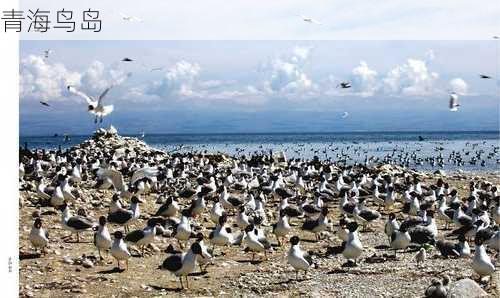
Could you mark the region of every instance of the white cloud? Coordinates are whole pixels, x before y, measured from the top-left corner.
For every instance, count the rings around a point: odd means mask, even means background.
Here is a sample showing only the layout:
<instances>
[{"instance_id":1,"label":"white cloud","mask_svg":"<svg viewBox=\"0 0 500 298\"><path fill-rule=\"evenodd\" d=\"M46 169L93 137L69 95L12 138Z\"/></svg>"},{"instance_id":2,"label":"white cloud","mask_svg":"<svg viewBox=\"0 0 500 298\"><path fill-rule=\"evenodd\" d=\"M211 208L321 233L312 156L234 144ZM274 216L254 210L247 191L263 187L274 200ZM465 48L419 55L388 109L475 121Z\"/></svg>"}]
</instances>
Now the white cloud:
<instances>
[{"instance_id":1,"label":"white cloud","mask_svg":"<svg viewBox=\"0 0 500 298\"><path fill-rule=\"evenodd\" d=\"M384 88L384 92L388 94L395 95L417 96L430 95L433 91L434 85L438 78L438 74L429 70L425 61L409 58L405 64L397 66L388 72L386 76L383 80Z\"/></svg>"},{"instance_id":2,"label":"white cloud","mask_svg":"<svg viewBox=\"0 0 500 298\"><path fill-rule=\"evenodd\" d=\"M451 90L452 91L458 94L463 95L467 94L468 89L468 85L463 79L459 78L455 78L449 81L449 86Z\"/></svg>"},{"instance_id":3,"label":"white cloud","mask_svg":"<svg viewBox=\"0 0 500 298\"><path fill-rule=\"evenodd\" d=\"M312 48L306 47L296 47L292 50L292 54L287 57L282 57L274 59L264 65L264 73L267 74L263 84L265 92L272 94L290 95L290 96L303 94L312 90L316 87L305 71L305 66L309 59Z\"/></svg>"},{"instance_id":4,"label":"white cloud","mask_svg":"<svg viewBox=\"0 0 500 298\"><path fill-rule=\"evenodd\" d=\"M154 83L147 91L148 94L152 94L164 97L177 96L180 98L187 97L195 95L195 91L192 89L200 73L201 67L197 64L182 60L181 60L168 69L164 77L161 81Z\"/></svg>"},{"instance_id":5,"label":"white cloud","mask_svg":"<svg viewBox=\"0 0 500 298\"><path fill-rule=\"evenodd\" d=\"M375 70L369 68L368 65L365 61L360 61L360 64L352 70L353 79L353 86L354 90L359 92L360 95L364 97L368 96L372 96L378 89L377 73Z\"/></svg>"},{"instance_id":6,"label":"white cloud","mask_svg":"<svg viewBox=\"0 0 500 298\"><path fill-rule=\"evenodd\" d=\"M81 78L81 82L82 88L92 93L99 93L111 85L117 85L122 83L127 77L126 72L115 67L106 67L102 62L98 61L93 61L89 66L83 73Z\"/></svg>"},{"instance_id":7,"label":"white cloud","mask_svg":"<svg viewBox=\"0 0 500 298\"><path fill-rule=\"evenodd\" d=\"M112 67L107 67L102 63L98 61L92 62L87 69L80 73L68 70L62 63L52 63L40 56L29 55L29 56L21 60L20 69L20 97L24 99L29 99L50 101L59 100L66 100L70 98L76 101L81 99L66 92L66 88L69 84L75 86L92 95L98 94L112 84L116 85L121 83L127 78L127 74L123 71Z\"/></svg>"},{"instance_id":8,"label":"white cloud","mask_svg":"<svg viewBox=\"0 0 500 298\"><path fill-rule=\"evenodd\" d=\"M64 94L65 87L69 84L79 85L81 75L77 72L69 71L63 64L57 63L53 64L49 63L41 56L30 55L20 61L20 97L23 98L39 100L59 100Z\"/></svg>"}]
</instances>

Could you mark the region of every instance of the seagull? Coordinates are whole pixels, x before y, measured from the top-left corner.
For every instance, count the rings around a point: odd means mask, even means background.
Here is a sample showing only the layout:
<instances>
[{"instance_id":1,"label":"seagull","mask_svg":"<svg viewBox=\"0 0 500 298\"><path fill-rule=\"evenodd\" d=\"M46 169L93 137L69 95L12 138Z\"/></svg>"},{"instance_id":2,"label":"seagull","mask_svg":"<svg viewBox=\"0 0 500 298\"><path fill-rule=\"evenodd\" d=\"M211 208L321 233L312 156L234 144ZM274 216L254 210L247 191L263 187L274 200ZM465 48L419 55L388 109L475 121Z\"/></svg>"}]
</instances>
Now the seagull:
<instances>
[{"instance_id":1,"label":"seagull","mask_svg":"<svg viewBox=\"0 0 500 298\"><path fill-rule=\"evenodd\" d=\"M130 62L135 61L133 59L125 57L126 58L124 58L120 61L125 62Z\"/></svg>"},{"instance_id":2,"label":"seagull","mask_svg":"<svg viewBox=\"0 0 500 298\"><path fill-rule=\"evenodd\" d=\"M134 16L130 16L123 13L120 13L122 20L130 22L143 22L141 21L143 20L138 17Z\"/></svg>"},{"instance_id":3,"label":"seagull","mask_svg":"<svg viewBox=\"0 0 500 298\"><path fill-rule=\"evenodd\" d=\"M449 104L449 110L453 112L458 111L458 107L461 105L458 102L458 95L454 92L453 91L450 95Z\"/></svg>"},{"instance_id":4,"label":"seagull","mask_svg":"<svg viewBox=\"0 0 500 298\"><path fill-rule=\"evenodd\" d=\"M54 52L50 49L46 49L48 50L44 50L44 56L45 58L49 58L49 55L53 53Z\"/></svg>"},{"instance_id":5,"label":"seagull","mask_svg":"<svg viewBox=\"0 0 500 298\"><path fill-rule=\"evenodd\" d=\"M351 88L352 87L350 82L342 82L336 86L338 87L336 88L341 87L343 89Z\"/></svg>"},{"instance_id":6,"label":"seagull","mask_svg":"<svg viewBox=\"0 0 500 298\"><path fill-rule=\"evenodd\" d=\"M95 230L94 237L94 245L97 247L99 256L102 261L103 259L101 254L101 250L105 250L107 251L111 248L112 244L111 236L106 226L106 221L107 223L106 217L102 216L99 219L99 224L98 226L93 228Z\"/></svg>"},{"instance_id":7,"label":"seagull","mask_svg":"<svg viewBox=\"0 0 500 298\"><path fill-rule=\"evenodd\" d=\"M351 264L357 266L356 259L359 258L363 251L363 246L360 240L357 231L359 225L355 222L350 222L346 225L349 232L347 241L342 242L341 246L335 247L329 247L328 249L331 254L341 254L349 261L345 264Z\"/></svg>"},{"instance_id":8,"label":"seagull","mask_svg":"<svg viewBox=\"0 0 500 298\"><path fill-rule=\"evenodd\" d=\"M170 217L172 217L176 215L176 214L179 210L179 206L177 202L172 197L168 197L165 203L162 205L160 207L155 214L155 216Z\"/></svg>"},{"instance_id":9,"label":"seagull","mask_svg":"<svg viewBox=\"0 0 500 298\"><path fill-rule=\"evenodd\" d=\"M68 230L72 232L76 232L77 236L77 242L79 242L79 233L92 228L96 225L90 220L87 217L79 215L73 216L72 215L70 210L66 203L64 203L57 208L62 212L62 222L63 228Z\"/></svg>"},{"instance_id":10,"label":"seagull","mask_svg":"<svg viewBox=\"0 0 500 298\"><path fill-rule=\"evenodd\" d=\"M285 237L290 232L291 228L289 224L287 216L284 210L286 209L282 209L279 213L279 218L277 223L273 225L273 233L274 233L276 237L278 242L278 246L281 246L280 238Z\"/></svg>"},{"instance_id":11,"label":"seagull","mask_svg":"<svg viewBox=\"0 0 500 298\"><path fill-rule=\"evenodd\" d=\"M268 240L264 237L265 238L259 238L258 233L258 229L255 228L254 224L251 224L245 228L245 236L244 240L246 245L247 245L248 250L252 251L252 261L254 261L255 255L256 252L260 252L264 251L266 260L267 260L267 251L271 249L271 245Z\"/></svg>"},{"instance_id":12,"label":"seagull","mask_svg":"<svg viewBox=\"0 0 500 298\"><path fill-rule=\"evenodd\" d=\"M479 74L481 75L479 75L481 79L492 79L492 77L487 75Z\"/></svg>"},{"instance_id":13,"label":"seagull","mask_svg":"<svg viewBox=\"0 0 500 298\"><path fill-rule=\"evenodd\" d=\"M159 269L171 271L175 275L179 277L182 289L184 286L182 280L182 276L184 276L186 280L186 285L189 289L188 275L195 270L197 259L200 256L207 258L211 257L208 253L204 252L199 242L194 242L186 253L180 254L173 254L168 256L159 267Z\"/></svg>"},{"instance_id":14,"label":"seagull","mask_svg":"<svg viewBox=\"0 0 500 298\"><path fill-rule=\"evenodd\" d=\"M347 112L343 112L342 116L340 117L343 119L347 118L349 115L349 113Z\"/></svg>"},{"instance_id":15,"label":"seagull","mask_svg":"<svg viewBox=\"0 0 500 298\"><path fill-rule=\"evenodd\" d=\"M394 248L394 257L396 257L397 250L400 249L404 250L409 246L412 239L411 238L407 230L405 225L401 225L400 229L398 230L394 230L391 236L391 240L390 245L393 250Z\"/></svg>"},{"instance_id":16,"label":"seagull","mask_svg":"<svg viewBox=\"0 0 500 298\"><path fill-rule=\"evenodd\" d=\"M306 275L308 270L312 265L317 266L313 262L313 260L310 254L301 250L299 243L300 239L297 235L290 238L291 247L287 255L287 261L296 271L296 279L298 279L298 272L302 269Z\"/></svg>"},{"instance_id":17,"label":"seagull","mask_svg":"<svg viewBox=\"0 0 500 298\"><path fill-rule=\"evenodd\" d=\"M322 23L312 18L305 16L301 16L302 20L305 22L311 23L312 24L321 25Z\"/></svg>"},{"instance_id":18,"label":"seagull","mask_svg":"<svg viewBox=\"0 0 500 298\"><path fill-rule=\"evenodd\" d=\"M50 105L45 101L40 101L40 105L41 104L45 106L50 107Z\"/></svg>"},{"instance_id":19,"label":"seagull","mask_svg":"<svg viewBox=\"0 0 500 298\"><path fill-rule=\"evenodd\" d=\"M475 242L476 247L475 248L475 252L472 264L472 269L479 275L481 279L485 276L489 276L495 271L495 267L492 262L490 257L489 257L483 244L483 239L476 237Z\"/></svg>"},{"instance_id":20,"label":"seagull","mask_svg":"<svg viewBox=\"0 0 500 298\"><path fill-rule=\"evenodd\" d=\"M164 67L158 67L154 68L152 68L151 67L150 72L156 71L160 71L164 69Z\"/></svg>"},{"instance_id":21,"label":"seagull","mask_svg":"<svg viewBox=\"0 0 500 298\"><path fill-rule=\"evenodd\" d=\"M123 240L123 233L120 231L115 231L114 234L114 240L111 249L111 253L113 257L117 260L118 268L120 271L120 261L124 260L126 263L126 269L128 269L128 259L131 255L128 249L126 244Z\"/></svg>"},{"instance_id":22,"label":"seagull","mask_svg":"<svg viewBox=\"0 0 500 298\"><path fill-rule=\"evenodd\" d=\"M49 242L49 236L47 231L42 228L42 221L40 218L36 218L29 236L29 239L31 243L35 249L36 251L39 247L43 251L43 248L47 246Z\"/></svg>"},{"instance_id":23,"label":"seagull","mask_svg":"<svg viewBox=\"0 0 500 298\"><path fill-rule=\"evenodd\" d=\"M95 115L95 119L94 123L97 123L99 118L101 123L102 123L104 117L111 113L115 107L113 105L109 105L103 106L103 99L107 94L113 85L105 89L99 96L97 100L90 96L78 90L69 84L67 87L68 91L79 96L83 98L87 101L88 107L88 112Z\"/></svg>"},{"instance_id":24,"label":"seagull","mask_svg":"<svg viewBox=\"0 0 500 298\"><path fill-rule=\"evenodd\" d=\"M158 225L158 221L154 218L148 220L146 228L139 230L135 230L127 234L124 239L127 242L133 243L138 246L141 250L141 255L144 256L144 252L146 245L147 245L153 242L156 234L156 226Z\"/></svg>"}]
</instances>

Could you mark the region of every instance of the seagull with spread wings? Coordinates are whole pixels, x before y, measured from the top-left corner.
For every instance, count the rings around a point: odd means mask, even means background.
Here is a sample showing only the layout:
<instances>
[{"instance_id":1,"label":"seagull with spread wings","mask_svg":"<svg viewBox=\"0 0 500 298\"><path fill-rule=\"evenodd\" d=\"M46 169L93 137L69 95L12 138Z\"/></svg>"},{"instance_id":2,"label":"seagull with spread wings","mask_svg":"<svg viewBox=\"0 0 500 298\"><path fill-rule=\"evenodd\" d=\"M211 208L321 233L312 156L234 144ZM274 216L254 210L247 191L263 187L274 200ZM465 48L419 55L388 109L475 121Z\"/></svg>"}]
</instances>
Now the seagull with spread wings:
<instances>
[{"instance_id":1,"label":"seagull with spread wings","mask_svg":"<svg viewBox=\"0 0 500 298\"><path fill-rule=\"evenodd\" d=\"M305 22L311 23L312 24L321 25L322 23L312 18L305 16L301 16L302 20Z\"/></svg>"},{"instance_id":2,"label":"seagull with spread wings","mask_svg":"<svg viewBox=\"0 0 500 298\"><path fill-rule=\"evenodd\" d=\"M458 102L458 95L454 92L453 91L450 95L449 103L449 107L450 111L454 112L458 111L458 107L461 105Z\"/></svg>"},{"instance_id":3,"label":"seagull with spread wings","mask_svg":"<svg viewBox=\"0 0 500 298\"><path fill-rule=\"evenodd\" d=\"M119 193L121 197L129 197L133 195L132 191L128 191L134 189L128 186L124 181L123 174L119 171L111 168L109 169L100 168L97 172L97 176L102 179L109 179L112 183L115 190ZM146 178L153 180L159 173L159 169L152 167L146 167L138 169L134 172L131 178L130 183L131 186L135 184L139 180Z\"/></svg>"},{"instance_id":4,"label":"seagull with spread wings","mask_svg":"<svg viewBox=\"0 0 500 298\"><path fill-rule=\"evenodd\" d=\"M113 111L114 107L113 105L103 105L103 99L107 94L113 86L113 85L107 88L101 93L97 99L86 94L78 90L74 87L70 85L67 86L68 91L79 96L83 98L87 101L88 107L88 112L95 115L95 124L99 120L101 124L104 117L108 115Z\"/></svg>"}]
</instances>

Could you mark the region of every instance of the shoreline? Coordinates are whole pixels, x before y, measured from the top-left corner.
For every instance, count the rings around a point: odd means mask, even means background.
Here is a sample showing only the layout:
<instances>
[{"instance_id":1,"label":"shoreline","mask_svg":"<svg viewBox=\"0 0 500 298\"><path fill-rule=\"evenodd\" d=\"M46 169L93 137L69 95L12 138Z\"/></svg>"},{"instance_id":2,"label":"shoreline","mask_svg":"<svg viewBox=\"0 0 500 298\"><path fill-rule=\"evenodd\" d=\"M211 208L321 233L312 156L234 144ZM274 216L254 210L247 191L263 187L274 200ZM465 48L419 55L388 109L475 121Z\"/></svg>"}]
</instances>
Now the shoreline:
<instances>
[{"instance_id":1,"label":"shoreline","mask_svg":"<svg viewBox=\"0 0 500 298\"><path fill-rule=\"evenodd\" d=\"M469 260L439 258L437 249L431 250L424 267L415 271L414 248L398 254L398 259L391 259L392 251L384 247L387 243L384 227L386 213L382 213L384 218L373 224L369 232L360 232L359 236L365 249L362 255L363 259L357 268L343 268L343 257L322 255L329 246L337 246L341 243L333 230L325 232L321 241L313 240L313 234L300 230L300 222L293 225L294 234L301 236L303 249L317 253L318 268L309 270L305 279L297 281L290 277L295 274L283 259L289 248L288 242L282 246L274 245L268 260L250 261L251 254L246 254L241 246L218 247L216 256L204 272L197 272L190 276L192 288L182 291L177 290L178 281L171 273L156 269L166 257L165 249L171 244L178 243L170 236L158 235L153 245L147 247L145 257L136 256L136 250L129 244L134 256L130 258L130 269L121 272L114 269L116 263L109 254L103 263L93 262L91 267L85 267L84 260L93 260L97 253L93 245L91 232L82 233L83 243L66 242L60 238L69 234L62 228L60 212L52 212L53 208L41 205L36 193L36 184L28 176L21 186L20 194L19 223L20 281L19 288L21 297L46 297L76 295L83 295L87 297L170 296L230 296L241 295L251 297L332 295L340 297L363 296L415 297L423 294L433 278L445 271L454 283L473 275ZM70 152L93 152L98 148L103 151L127 148L137 152L139 156L146 156L155 152L164 157L188 157L189 153L161 152L136 138L124 137L113 134L107 137L96 136L70 149ZM74 213L82 207L92 219L106 214L115 191L111 189L96 189L94 179L79 183L80 198L71 204ZM46 226L50 228L51 243L44 257L31 257L31 249L28 238L35 212L41 215ZM154 214L165 199L157 192L142 193L141 220L131 226L131 230L142 229L146 219ZM469 182L476 179L473 174L463 173L464 178L450 176L443 177L462 197L466 197ZM209 210L213 200L207 197L207 211L192 221L194 226L199 226L204 234L208 235L215 227L210 219ZM217 155L209 156L220 168L231 167L233 161L241 160L241 156ZM413 174L397 166L378 164L373 172L395 175L400 172ZM275 211L280 202L270 197L267 203L269 223L275 222ZM441 175L417 171L416 175L427 185L436 181ZM195 173L186 177L186 181L172 188L167 188L166 192L172 196L179 192L187 181L195 183ZM335 200L329 207L332 224L337 225L340 214ZM271 226L266 224L263 228L273 244L277 241L272 235ZM492 295L498 290L498 278L486 291ZM188 208L191 200L179 198L179 205ZM494 175L492 184L500 185L500 177ZM444 230L439 222L441 236L451 232ZM111 231L121 230L118 226L110 225ZM243 196L239 192L232 190L238 196ZM481 174L478 181L485 181ZM340 166L333 171L341 171Z\"/></svg>"}]
</instances>

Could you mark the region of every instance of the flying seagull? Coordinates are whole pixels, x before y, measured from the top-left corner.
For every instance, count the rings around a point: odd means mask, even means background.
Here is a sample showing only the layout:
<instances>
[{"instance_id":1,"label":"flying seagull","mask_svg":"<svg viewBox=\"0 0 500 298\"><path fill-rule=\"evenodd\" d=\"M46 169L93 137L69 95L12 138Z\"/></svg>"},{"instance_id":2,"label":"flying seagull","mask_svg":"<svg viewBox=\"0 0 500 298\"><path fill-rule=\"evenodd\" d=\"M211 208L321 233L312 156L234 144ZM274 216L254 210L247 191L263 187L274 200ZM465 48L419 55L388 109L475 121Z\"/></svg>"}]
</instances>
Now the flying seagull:
<instances>
[{"instance_id":1,"label":"flying seagull","mask_svg":"<svg viewBox=\"0 0 500 298\"><path fill-rule=\"evenodd\" d=\"M321 25L321 22L318 21L312 18L305 16L301 16L302 20L305 22L311 23L312 24Z\"/></svg>"},{"instance_id":2,"label":"flying seagull","mask_svg":"<svg viewBox=\"0 0 500 298\"><path fill-rule=\"evenodd\" d=\"M347 118L349 115L349 113L347 112L343 112L342 116L340 117L343 119Z\"/></svg>"},{"instance_id":3,"label":"flying seagull","mask_svg":"<svg viewBox=\"0 0 500 298\"><path fill-rule=\"evenodd\" d=\"M83 98L87 101L88 107L88 112L95 115L95 122L96 124L99 118L101 124L104 117L111 113L115 107L112 105L103 106L103 99L107 94L113 85L107 88L99 95L98 100L78 90L69 84L67 87L68 91L79 96Z\"/></svg>"},{"instance_id":4,"label":"flying seagull","mask_svg":"<svg viewBox=\"0 0 500 298\"><path fill-rule=\"evenodd\" d=\"M50 105L45 101L40 101L40 105L41 104L45 106L50 107Z\"/></svg>"},{"instance_id":5,"label":"flying seagull","mask_svg":"<svg viewBox=\"0 0 500 298\"><path fill-rule=\"evenodd\" d=\"M454 92L453 91L450 95L449 104L449 110L453 112L458 111L458 107L461 105L458 102L458 95Z\"/></svg>"},{"instance_id":6,"label":"flying seagull","mask_svg":"<svg viewBox=\"0 0 500 298\"><path fill-rule=\"evenodd\" d=\"M341 82L338 86L337 84L337 88L340 87L343 89L351 88L351 83L349 82Z\"/></svg>"},{"instance_id":7,"label":"flying seagull","mask_svg":"<svg viewBox=\"0 0 500 298\"><path fill-rule=\"evenodd\" d=\"M150 69L150 72L157 71L159 71L163 70L163 67L158 67Z\"/></svg>"},{"instance_id":8,"label":"flying seagull","mask_svg":"<svg viewBox=\"0 0 500 298\"><path fill-rule=\"evenodd\" d=\"M129 16L123 13L120 13L122 20L130 22L139 22L143 21L138 17L134 16Z\"/></svg>"},{"instance_id":9,"label":"flying seagull","mask_svg":"<svg viewBox=\"0 0 500 298\"><path fill-rule=\"evenodd\" d=\"M52 50L48 49L46 50L44 50L44 57L46 58L50 57L49 56L52 52Z\"/></svg>"},{"instance_id":10,"label":"flying seagull","mask_svg":"<svg viewBox=\"0 0 500 298\"><path fill-rule=\"evenodd\" d=\"M121 60L121 61L126 62L130 62L134 61L134 60L126 57Z\"/></svg>"},{"instance_id":11,"label":"flying seagull","mask_svg":"<svg viewBox=\"0 0 500 298\"><path fill-rule=\"evenodd\" d=\"M487 75L479 74L481 75L479 75L481 79L492 79L492 77Z\"/></svg>"}]
</instances>

